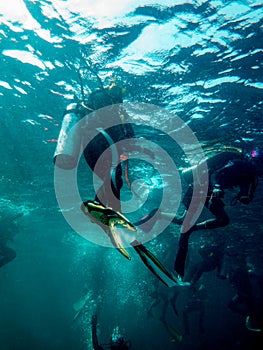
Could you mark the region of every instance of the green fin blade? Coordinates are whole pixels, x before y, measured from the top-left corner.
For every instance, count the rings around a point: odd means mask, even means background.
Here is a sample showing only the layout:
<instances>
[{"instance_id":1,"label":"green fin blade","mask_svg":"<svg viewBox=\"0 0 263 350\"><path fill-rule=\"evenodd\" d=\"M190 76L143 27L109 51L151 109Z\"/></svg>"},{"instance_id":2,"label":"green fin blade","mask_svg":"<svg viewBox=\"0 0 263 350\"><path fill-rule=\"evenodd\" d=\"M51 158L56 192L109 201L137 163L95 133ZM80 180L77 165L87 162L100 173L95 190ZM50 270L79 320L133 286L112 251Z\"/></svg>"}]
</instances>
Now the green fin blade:
<instances>
[{"instance_id":1,"label":"green fin blade","mask_svg":"<svg viewBox=\"0 0 263 350\"><path fill-rule=\"evenodd\" d=\"M110 234L109 234L111 241L116 249L123 255L126 259L131 260L131 258L129 254L125 248L124 248L120 237L116 231L115 227L113 226L111 227L110 228Z\"/></svg>"},{"instance_id":2,"label":"green fin blade","mask_svg":"<svg viewBox=\"0 0 263 350\"><path fill-rule=\"evenodd\" d=\"M177 283L175 279L173 277L157 258L144 246L136 240L131 243L131 244L140 257L143 262L156 277L166 285L166 286L171 287L175 286Z\"/></svg>"}]
</instances>

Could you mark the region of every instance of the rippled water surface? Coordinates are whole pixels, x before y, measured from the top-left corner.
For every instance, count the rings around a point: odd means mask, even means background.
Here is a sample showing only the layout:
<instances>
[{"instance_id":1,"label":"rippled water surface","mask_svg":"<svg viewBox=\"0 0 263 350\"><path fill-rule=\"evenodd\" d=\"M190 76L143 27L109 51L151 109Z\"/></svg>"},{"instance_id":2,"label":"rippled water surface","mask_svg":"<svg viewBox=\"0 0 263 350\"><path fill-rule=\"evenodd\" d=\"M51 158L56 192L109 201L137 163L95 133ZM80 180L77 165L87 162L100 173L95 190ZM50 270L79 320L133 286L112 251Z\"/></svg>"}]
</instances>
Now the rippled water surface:
<instances>
[{"instance_id":1,"label":"rippled water surface","mask_svg":"<svg viewBox=\"0 0 263 350\"><path fill-rule=\"evenodd\" d=\"M18 222L19 232L10 244L17 252L16 259L0 269L0 346L1 350L91 349L90 320L92 313L98 312L100 342L107 343L113 328L117 325L131 342L133 350L207 349L212 350L261 349L262 334L246 331L244 317L230 311L227 306L234 292L228 280L223 281L216 278L215 272L206 273L203 279L207 294L205 304L205 333L199 334L197 313L190 314L191 328L190 336L184 333L182 316L188 293L181 291L177 304L178 316L169 309L168 322L184 336L182 340L171 340L171 335L160 320L161 304L155 309L153 318L146 314L152 302L155 280L135 256L130 263L113 250L97 246L76 235L65 221L58 209L53 182L53 155L65 107L73 100L99 87L100 81L107 85L115 83L123 87L126 102L154 104L181 118L191 129L202 145L217 146L229 145L249 150L255 146L262 147L263 38L262 33L263 5L261 0L234 1L176 0L151 1L145 0L11 0L0 0L0 100L0 106L1 212L23 211L24 215ZM248 264L263 274L262 257L262 183L258 185L256 200L248 207L229 208L233 221L228 236L229 244L248 257ZM177 226L167 229L148 245L164 263L172 269L179 231ZM164 116L152 115L151 122L154 127L169 125ZM201 239L207 238L205 233L201 238L194 236L192 244L194 261ZM85 304L83 313L73 322L76 311ZM143 172L143 168L134 171Z\"/></svg>"}]
</instances>

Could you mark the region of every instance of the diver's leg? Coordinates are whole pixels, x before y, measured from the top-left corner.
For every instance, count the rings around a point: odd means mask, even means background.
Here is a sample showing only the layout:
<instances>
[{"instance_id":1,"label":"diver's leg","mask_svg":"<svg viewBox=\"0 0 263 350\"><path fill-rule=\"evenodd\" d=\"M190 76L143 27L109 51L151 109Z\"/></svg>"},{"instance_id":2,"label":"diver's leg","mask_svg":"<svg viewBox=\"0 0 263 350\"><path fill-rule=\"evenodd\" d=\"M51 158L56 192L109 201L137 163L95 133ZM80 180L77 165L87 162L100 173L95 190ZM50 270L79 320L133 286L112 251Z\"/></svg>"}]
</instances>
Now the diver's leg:
<instances>
[{"instance_id":1,"label":"diver's leg","mask_svg":"<svg viewBox=\"0 0 263 350\"><path fill-rule=\"evenodd\" d=\"M133 224L136 226L142 225L149 221L149 224L144 226L142 229L146 232L149 232L152 228L154 224L157 220L161 220L161 219L173 222L173 223L178 225L182 225L185 216L187 212L186 208L184 212L182 215L178 215L174 216L174 213L165 212L161 212L158 208L154 208L149 214L145 216L135 223ZM183 203L185 207L188 208L190 204L191 200L191 195L193 191L192 186L189 186L189 187L183 199ZM150 223L150 219L154 216L156 216L156 220Z\"/></svg>"},{"instance_id":2,"label":"diver's leg","mask_svg":"<svg viewBox=\"0 0 263 350\"><path fill-rule=\"evenodd\" d=\"M183 320L184 330L185 334L189 335L190 334L189 319L189 309L187 304L184 308L183 313Z\"/></svg>"},{"instance_id":3,"label":"diver's leg","mask_svg":"<svg viewBox=\"0 0 263 350\"><path fill-rule=\"evenodd\" d=\"M174 270L182 277L184 276L185 264L188 251L188 246L190 235L193 232L191 228L190 230L184 233L181 233L179 241L179 246L176 257L174 265Z\"/></svg>"},{"instance_id":4,"label":"diver's leg","mask_svg":"<svg viewBox=\"0 0 263 350\"><path fill-rule=\"evenodd\" d=\"M231 277L231 282L232 286L236 289L236 294L231 300L228 305L229 308L234 312L236 312L244 316L246 316L250 314L250 313L254 311L253 302L253 295L251 286L249 278L247 271L241 268L237 268L234 272Z\"/></svg>"},{"instance_id":5,"label":"diver's leg","mask_svg":"<svg viewBox=\"0 0 263 350\"><path fill-rule=\"evenodd\" d=\"M196 224L196 230L207 229L216 229L214 228L224 227L228 225L230 221L228 216L225 210L224 209L225 204L223 202L220 198L213 198L211 203L208 207L209 211L216 217L213 219L207 220L203 222Z\"/></svg>"},{"instance_id":6,"label":"diver's leg","mask_svg":"<svg viewBox=\"0 0 263 350\"><path fill-rule=\"evenodd\" d=\"M221 258L220 256L218 261L217 268L217 277L221 279L226 279L228 276L228 258L225 253L226 252L223 252Z\"/></svg>"},{"instance_id":7,"label":"diver's leg","mask_svg":"<svg viewBox=\"0 0 263 350\"><path fill-rule=\"evenodd\" d=\"M181 292L177 289L174 289L174 293L171 299L170 300L171 305L173 310L176 315L178 315L178 311L176 306L176 302L178 297L180 293Z\"/></svg>"},{"instance_id":8,"label":"diver's leg","mask_svg":"<svg viewBox=\"0 0 263 350\"><path fill-rule=\"evenodd\" d=\"M182 215L178 215L174 216L174 214L165 212L160 213L160 219L169 220L173 223L178 225L182 225L185 215L187 211L185 209L185 211Z\"/></svg>"},{"instance_id":9,"label":"diver's leg","mask_svg":"<svg viewBox=\"0 0 263 350\"><path fill-rule=\"evenodd\" d=\"M122 168L120 163L116 168L111 175L111 187L113 195L114 195L109 204L113 209L117 211L121 211L120 197L121 195L121 188L123 187L122 172Z\"/></svg>"},{"instance_id":10,"label":"diver's leg","mask_svg":"<svg viewBox=\"0 0 263 350\"><path fill-rule=\"evenodd\" d=\"M193 185L189 185L184 195L182 202L185 208L185 209L184 213L180 216L181 215L176 215L173 219L172 221L174 224L181 225L183 224L184 218L186 215L186 214L191 202L193 194Z\"/></svg>"},{"instance_id":11,"label":"diver's leg","mask_svg":"<svg viewBox=\"0 0 263 350\"><path fill-rule=\"evenodd\" d=\"M120 195L121 189L123 185L122 174L122 169L120 163L112 172L108 174L104 174L103 184L102 185L97 192L95 197L95 201L100 203L106 207L109 207L116 211L121 211L120 199Z\"/></svg>"},{"instance_id":12,"label":"diver's leg","mask_svg":"<svg viewBox=\"0 0 263 350\"><path fill-rule=\"evenodd\" d=\"M204 271L204 261L202 261L197 263L192 267L192 268L189 273L189 278L187 278L190 282L193 285L197 283L197 282L201 277Z\"/></svg>"},{"instance_id":13,"label":"diver's leg","mask_svg":"<svg viewBox=\"0 0 263 350\"><path fill-rule=\"evenodd\" d=\"M153 310L152 312L153 308L154 308L158 305L159 305L161 301L159 297L153 301L150 306L148 310L147 309L147 313L148 317L153 317Z\"/></svg>"},{"instance_id":14,"label":"diver's leg","mask_svg":"<svg viewBox=\"0 0 263 350\"><path fill-rule=\"evenodd\" d=\"M106 180L103 184L98 190L95 197L94 201L101 204L105 207L109 207L116 211L121 211L120 204L120 193L115 191L111 181Z\"/></svg>"},{"instance_id":15,"label":"diver's leg","mask_svg":"<svg viewBox=\"0 0 263 350\"><path fill-rule=\"evenodd\" d=\"M163 307L160 319L160 321L165 323L165 321L166 323L165 318L167 311L169 303L169 301L167 298L163 300Z\"/></svg>"},{"instance_id":16,"label":"diver's leg","mask_svg":"<svg viewBox=\"0 0 263 350\"><path fill-rule=\"evenodd\" d=\"M185 262L188 251L188 245L190 234L194 231L206 229L212 229L225 226L229 224L229 218L224 209L224 205L223 201L219 198L214 198L209 208L211 212L215 217L215 219L207 220L203 222L193 225L190 230L186 232L181 234L179 242L179 250L178 250L174 267L175 271L181 276L183 277L184 275Z\"/></svg>"},{"instance_id":17,"label":"diver's leg","mask_svg":"<svg viewBox=\"0 0 263 350\"><path fill-rule=\"evenodd\" d=\"M191 202L193 191L193 186L191 185L189 185L183 198L182 202L185 208L185 210L183 214L174 216L174 214L163 212L160 215L162 219L164 219L171 220L174 224L181 225L182 225L183 221Z\"/></svg>"}]
</instances>

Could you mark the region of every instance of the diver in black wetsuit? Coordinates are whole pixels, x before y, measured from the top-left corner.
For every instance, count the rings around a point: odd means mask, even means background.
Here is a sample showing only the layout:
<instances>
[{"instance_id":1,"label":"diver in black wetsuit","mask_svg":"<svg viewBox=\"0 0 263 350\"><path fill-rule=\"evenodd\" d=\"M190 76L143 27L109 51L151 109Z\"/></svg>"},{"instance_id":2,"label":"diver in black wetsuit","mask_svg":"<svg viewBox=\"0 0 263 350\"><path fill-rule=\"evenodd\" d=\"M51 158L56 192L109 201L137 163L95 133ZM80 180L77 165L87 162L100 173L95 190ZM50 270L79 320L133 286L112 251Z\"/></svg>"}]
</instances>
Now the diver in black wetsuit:
<instances>
[{"instance_id":1,"label":"diver in black wetsuit","mask_svg":"<svg viewBox=\"0 0 263 350\"><path fill-rule=\"evenodd\" d=\"M232 205L236 204L238 201L246 205L250 203L253 199L255 191L258 181L258 177L263 175L263 153L260 149L256 149L251 152L251 157L243 158L233 155L233 159L228 159L225 165L216 170L209 168L209 161L207 161L209 172L209 177L210 181L207 200L205 205L214 216L216 217L194 225L186 232L180 234L179 247L176 258L174 268L177 273L182 277L184 276L185 263L188 250L188 244L191 233L197 230L211 229L228 226L230 220L224 208L225 206L223 199L225 190L235 187L239 187L239 191L236 197L233 198ZM192 192L192 186L190 185L184 199L184 205L188 207ZM174 218L173 223L182 224L183 219Z\"/></svg>"},{"instance_id":2,"label":"diver in black wetsuit","mask_svg":"<svg viewBox=\"0 0 263 350\"><path fill-rule=\"evenodd\" d=\"M80 103L71 103L66 109L56 151L55 150L54 160L57 166L63 169L71 169L76 168L81 146L84 147L84 156L87 163L92 170L103 182L101 186L97 191L95 201L116 211L120 211L120 191L123 185L122 176L122 169L120 160L123 150L116 144L120 141L134 137L134 133L132 127L127 121L128 116L122 105L122 89L114 84L108 87L98 89L91 93ZM77 123L80 125L78 132L73 132L67 137L63 136L68 133L68 129L72 129ZM111 126L105 129L105 125L108 121Z\"/></svg>"},{"instance_id":3,"label":"diver in black wetsuit","mask_svg":"<svg viewBox=\"0 0 263 350\"><path fill-rule=\"evenodd\" d=\"M10 262L16 257L16 252L11 248L7 246L8 241L13 239L14 235L18 232L18 228L14 222L15 220L23 215L23 213L19 213L14 215L8 216L0 221L0 267L1 267Z\"/></svg>"},{"instance_id":4,"label":"diver in black wetsuit","mask_svg":"<svg viewBox=\"0 0 263 350\"><path fill-rule=\"evenodd\" d=\"M162 290L160 285L156 283L153 283L153 290L150 294L150 296L153 300L148 309L147 314L149 318L156 316L158 313L155 314L153 311L155 307L156 308L161 305L161 313L159 319L162 323L167 331L172 341L177 341L182 342L182 335L180 331L176 329L172 323L167 319L167 315L169 312L168 308L170 304L175 315L178 316L178 311L176 307L176 302L178 297L182 290L175 287L171 289L172 293L170 293L170 290L164 289Z\"/></svg>"},{"instance_id":5,"label":"diver in black wetsuit","mask_svg":"<svg viewBox=\"0 0 263 350\"><path fill-rule=\"evenodd\" d=\"M168 322L166 322L166 317L168 310L169 304L171 304L173 310L176 316L177 314L178 316L178 312L176 308L176 301L178 296L180 292L177 288L173 288L173 292L172 296L168 294L167 290L160 290L159 285L155 284L154 285L154 289L150 294L150 295L153 300L148 309L147 312L148 317L153 317L153 309L161 304L162 304L162 313L161 311L160 321L164 323L164 324Z\"/></svg>"},{"instance_id":6,"label":"diver in black wetsuit","mask_svg":"<svg viewBox=\"0 0 263 350\"><path fill-rule=\"evenodd\" d=\"M247 271L237 268L234 272L230 277L230 281L233 287L236 291L236 294L232 298L228 304L228 306L232 311L241 315L246 318L246 326L248 330L258 332L263 332L262 302L262 285L260 286L261 290L261 294L260 299L255 297L252 285L251 280L256 279L255 277L250 277ZM262 276L260 281L258 277L259 282L257 282L262 284ZM261 300L261 302L258 301Z\"/></svg>"},{"instance_id":7,"label":"diver in black wetsuit","mask_svg":"<svg viewBox=\"0 0 263 350\"><path fill-rule=\"evenodd\" d=\"M125 340L121 334L120 335L119 330L117 326L114 330L110 340L110 344L105 344L105 345L107 349L109 345L111 350L129 350L130 346L130 342ZM104 350L105 348L99 344L97 334L97 316L93 314L91 322L92 330L92 341L93 349L96 350Z\"/></svg>"},{"instance_id":8,"label":"diver in black wetsuit","mask_svg":"<svg viewBox=\"0 0 263 350\"><path fill-rule=\"evenodd\" d=\"M81 210L93 222L99 225L108 236L114 247L130 261L131 257L125 248L117 229L120 226L134 232L136 228L121 212L120 192L123 185L122 174L122 161L128 158L126 154L132 151L143 151L153 158L155 154L150 150L146 150L135 142L121 142L126 140L135 139L135 134L131 124L128 120L128 115L122 106L122 89L114 84L108 87L103 87L93 92L80 103L73 103L68 106L65 113L54 156L54 162L58 168L68 170L76 168L79 160L81 148L84 148L84 156L87 163L94 173L102 180L102 184L96 192L95 200L89 200L82 203ZM152 254L139 242L135 239L133 234L130 244L139 255L144 264L165 284L170 286L176 283L173 277Z\"/></svg>"},{"instance_id":9,"label":"diver in black wetsuit","mask_svg":"<svg viewBox=\"0 0 263 350\"><path fill-rule=\"evenodd\" d=\"M196 263L191 267L187 273L187 280L192 284L190 285L195 285L201 277L204 272L209 272L217 269L217 277L221 279L226 279L225 263L226 259L224 256L225 252L224 242L216 242L214 243L206 243L200 246L198 252L202 259Z\"/></svg>"},{"instance_id":10,"label":"diver in black wetsuit","mask_svg":"<svg viewBox=\"0 0 263 350\"><path fill-rule=\"evenodd\" d=\"M112 208L116 211L121 211L120 204L120 191L123 185L122 174L122 168L120 160L123 150L117 145L117 142L134 137L134 133L131 124L127 123L128 116L126 112L120 104L123 102L122 97L122 89L114 85L107 88L93 92L85 102L86 111L95 111L96 117L95 125L88 128L93 127L100 132L87 144L84 150L84 156L91 169L103 180L103 184L96 193L95 201ZM115 125L105 130L103 128L105 124L105 117ZM107 106L112 106L112 107L99 111L98 110Z\"/></svg>"},{"instance_id":11,"label":"diver in black wetsuit","mask_svg":"<svg viewBox=\"0 0 263 350\"><path fill-rule=\"evenodd\" d=\"M205 303L207 299L207 296L205 286L201 283L198 287L196 283L196 285L192 286L188 289L187 288L188 295L188 299L183 309L183 319L185 335L189 335L190 333L190 327L189 322L190 316L193 312L198 314L198 330L200 334L204 334L205 332L204 322L205 316Z\"/></svg>"}]
</instances>

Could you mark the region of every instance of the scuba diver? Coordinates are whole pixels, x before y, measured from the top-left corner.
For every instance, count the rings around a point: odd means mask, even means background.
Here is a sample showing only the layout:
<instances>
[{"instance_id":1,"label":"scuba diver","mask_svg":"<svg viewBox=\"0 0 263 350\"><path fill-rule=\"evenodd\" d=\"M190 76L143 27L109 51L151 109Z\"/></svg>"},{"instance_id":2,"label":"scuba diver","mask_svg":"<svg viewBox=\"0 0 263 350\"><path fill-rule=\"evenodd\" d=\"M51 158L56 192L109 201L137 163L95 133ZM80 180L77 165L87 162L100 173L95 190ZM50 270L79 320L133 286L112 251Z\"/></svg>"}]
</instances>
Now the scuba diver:
<instances>
[{"instance_id":1,"label":"scuba diver","mask_svg":"<svg viewBox=\"0 0 263 350\"><path fill-rule=\"evenodd\" d=\"M226 190L239 187L239 193L232 199L231 204L233 207L238 202L247 205L253 200L255 191L258 184L258 178L263 176L263 150L256 148L251 151L250 155L244 155L240 150L222 151L204 160L207 164L209 180L208 192L205 206L215 218L209 219L193 225L187 232L181 232L179 242L179 248L175 259L174 270L178 274L175 278L179 284L184 285L182 281L185 271L185 266L188 249L188 244L190 236L194 231L208 229L213 229L227 226L230 220L224 208L225 206L223 199ZM146 222L154 215L158 214L158 219L167 219L178 225L182 225L191 201L193 192L193 176L192 171L193 167L182 170L182 175L188 185L188 188L185 194L182 202L186 209L182 216L175 216L167 212L160 212L157 208L139 221L139 225Z\"/></svg>"},{"instance_id":2,"label":"scuba diver","mask_svg":"<svg viewBox=\"0 0 263 350\"><path fill-rule=\"evenodd\" d=\"M198 252L201 258L202 259L189 268L187 275L187 280L192 285L196 284L201 277L204 272L208 272L212 271L217 270L217 277L221 279L227 279L227 259L225 256L225 242L216 240L218 241L206 242L200 246Z\"/></svg>"},{"instance_id":3,"label":"scuba diver","mask_svg":"<svg viewBox=\"0 0 263 350\"><path fill-rule=\"evenodd\" d=\"M263 279L262 274L259 274L249 267L247 261L250 257L243 251L235 247L229 253L229 257L231 260L231 268L229 272L229 280L231 285L235 292L235 294L229 302L228 306L231 311L245 317L246 328L250 331L259 332L263 332Z\"/></svg>"},{"instance_id":4,"label":"scuba diver","mask_svg":"<svg viewBox=\"0 0 263 350\"><path fill-rule=\"evenodd\" d=\"M104 346L108 348L109 345L111 350L129 350L130 346L130 341L125 340L124 338L119 331L119 326L114 329L110 339L110 343L108 344L104 344L100 345L98 340L97 333L97 316L93 314L91 322L92 330L92 341L93 349L96 350L102 350L106 349L101 345L106 345Z\"/></svg>"},{"instance_id":5,"label":"scuba diver","mask_svg":"<svg viewBox=\"0 0 263 350\"><path fill-rule=\"evenodd\" d=\"M176 307L176 301L180 291L174 287L172 295L168 294L166 290L161 290L159 284L155 283L153 283L153 290L150 294L150 296L153 300L148 309L147 312L148 317L152 317L154 316L153 309L157 307L158 305L162 304L162 310L160 318L160 321L164 323L166 322L166 315L168 311L169 304L171 304L173 310L176 316L177 314L178 316L178 311Z\"/></svg>"},{"instance_id":6,"label":"scuba diver","mask_svg":"<svg viewBox=\"0 0 263 350\"><path fill-rule=\"evenodd\" d=\"M0 267L1 267L15 259L16 255L16 252L11 248L7 246L8 241L12 241L14 236L15 236L18 231L18 229L14 221L18 218L22 216L23 216L23 212L18 214L10 215L0 220Z\"/></svg>"},{"instance_id":7,"label":"scuba diver","mask_svg":"<svg viewBox=\"0 0 263 350\"><path fill-rule=\"evenodd\" d=\"M108 236L113 246L126 258L130 260L130 255L124 247L117 227L125 228L133 232L137 231L135 226L121 212L120 195L123 184L122 173L122 160L128 158L125 154L129 153L129 146L133 152L137 148L140 152L143 148L132 142L130 147L126 141L124 146L122 141L136 137L131 123L128 122L128 115L123 106L122 88L113 84L105 88L101 82L101 87L92 92L79 103L71 103L66 109L54 156L54 162L57 167L67 170L76 168L79 160L81 147L84 148L84 157L91 170L102 180L102 184L96 191L95 199L82 202L81 211L94 223L98 224ZM130 244L135 250L145 265L166 285L170 287L177 283L173 277L150 251L139 242L135 238ZM108 120L112 126L105 129ZM149 150L149 156L154 157L153 153Z\"/></svg>"},{"instance_id":8,"label":"scuba diver","mask_svg":"<svg viewBox=\"0 0 263 350\"><path fill-rule=\"evenodd\" d=\"M207 199L205 205L214 217L213 219L209 219L199 223L195 224L186 232L181 233L179 241L179 247L174 265L174 269L182 279L184 275L185 263L188 250L188 244L190 236L194 231L206 229L213 229L227 226L230 221L225 209L225 205L223 201L225 190L239 187L239 191L235 197L231 200L231 205L234 205L238 202L247 205L253 200L259 177L263 175L263 152L258 147L251 151L250 156L246 156L237 152L223 152L207 160L207 164L209 175L209 186ZM190 184L184 198L183 203L187 209L192 198L193 184ZM183 218L174 218L173 223L182 224ZM190 175L188 170L184 170L183 174L186 180Z\"/></svg>"},{"instance_id":9,"label":"scuba diver","mask_svg":"<svg viewBox=\"0 0 263 350\"><path fill-rule=\"evenodd\" d=\"M191 317L189 316L193 313L197 313L198 315L198 328L199 334L204 334L205 332L204 324L205 316L205 303L207 300L207 296L205 287L202 283L198 286L196 285L192 286L187 290L189 295L186 304L184 305L183 312L183 320L185 336L190 334L190 327L189 323Z\"/></svg>"},{"instance_id":10,"label":"scuba diver","mask_svg":"<svg viewBox=\"0 0 263 350\"><path fill-rule=\"evenodd\" d=\"M167 319L167 315L169 312L169 305L171 305L173 311L176 316L178 316L178 311L176 306L176 302L179 295L182 290L180 287L180 290L177 288L161 290L162 285L159 284L157 280L153 284L153 289L151 293L150 292L150 297L153 299L147 311L148 318L152 318L158 314L154 312L154 308L161 306L161 311L159 319L162 324L163 324L172 341L182 342L183 337L180 331L174 327L174 325Z\"/></svg>"}]
</instances>

